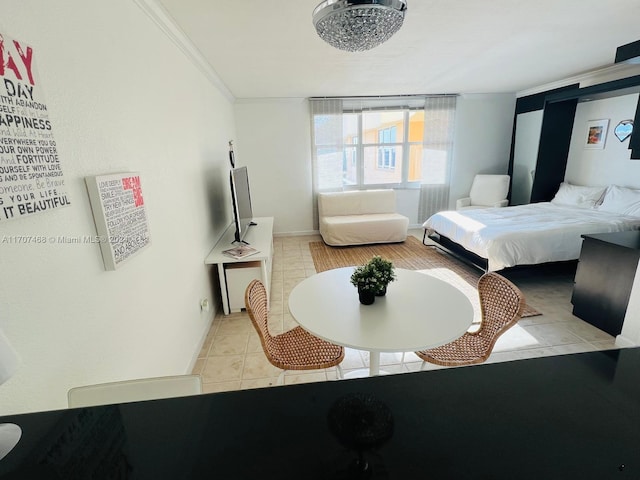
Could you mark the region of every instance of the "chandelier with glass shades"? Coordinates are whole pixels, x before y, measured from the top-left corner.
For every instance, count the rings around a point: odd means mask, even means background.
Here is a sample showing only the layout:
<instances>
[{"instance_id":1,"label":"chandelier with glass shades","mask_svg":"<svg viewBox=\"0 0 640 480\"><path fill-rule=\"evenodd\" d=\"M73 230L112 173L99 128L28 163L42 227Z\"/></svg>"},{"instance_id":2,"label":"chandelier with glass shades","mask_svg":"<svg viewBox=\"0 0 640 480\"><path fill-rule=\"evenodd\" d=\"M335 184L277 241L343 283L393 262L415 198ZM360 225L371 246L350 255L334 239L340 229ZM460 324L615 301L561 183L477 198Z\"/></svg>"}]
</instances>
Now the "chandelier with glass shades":
<instances>
[{"instance_id":1,"label":"chandelier with glass shades","mask_svg":"<svg viewBox=\"0 0 640 480\"><path fill-rule=\"evenodd\" d=\"M325 0L316 7L313 13L313 22L319 36L325 41L338 49L352 52L369 50L385 42L401 28L407 8L407 0Z\"/></svg>"}]
</instances>

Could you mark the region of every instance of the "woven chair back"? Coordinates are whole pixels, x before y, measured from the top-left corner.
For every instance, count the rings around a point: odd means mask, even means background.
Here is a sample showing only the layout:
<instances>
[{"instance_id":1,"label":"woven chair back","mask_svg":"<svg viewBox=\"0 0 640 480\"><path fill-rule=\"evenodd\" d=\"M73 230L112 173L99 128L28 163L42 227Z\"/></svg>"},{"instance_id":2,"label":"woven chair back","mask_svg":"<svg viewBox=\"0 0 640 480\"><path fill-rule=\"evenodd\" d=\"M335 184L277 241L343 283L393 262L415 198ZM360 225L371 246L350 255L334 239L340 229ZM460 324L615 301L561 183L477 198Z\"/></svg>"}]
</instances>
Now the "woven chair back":
<instances>
[{"instance_id":1,"label":"woven chair back","mask_svg":"<svg viewBox=\"0 0 640 480\"><path fill-rule=\"evenodd\" d=\"M263 348L267 353L273 346L273 338L269 331L268 324L268 302L266 289L261 281L253 279L245 290L245 306L252 322L261 340Z\"/></svg>"},{"instance_id":2,"label":"woven chair back","mask_svg":"<svg viewBox=\"0 0 640 480\"><path fill-rule=\"evenodd\" d=\"M482 318L481 327L476 335L488 343L484 346L490 351L500 335L510 328L521 318L525 305L525 299L520 289L504 277L494 272L490 272L483 275L478 282L478 289Z\"/></svg>"},{"instance_id":3,"label":"woven chair back","mask_svg":"<svg viewBox=\"0 0 640 480\"><path fill-rule=\"evenodd\" d=\"M279 385L283 378L284 370L308 370L328 368L334 366L338 367L338 377L343 378L338 364L344 359L344 347L332 344L313 335L298 326L288 331L272 336L268 327L268 301L266 289L259 280L252 280L245 291L245 304L250 318L260 338L263 349L267 358L271 364L283 370L278 380Z\"/></svg>"}]
</instances>

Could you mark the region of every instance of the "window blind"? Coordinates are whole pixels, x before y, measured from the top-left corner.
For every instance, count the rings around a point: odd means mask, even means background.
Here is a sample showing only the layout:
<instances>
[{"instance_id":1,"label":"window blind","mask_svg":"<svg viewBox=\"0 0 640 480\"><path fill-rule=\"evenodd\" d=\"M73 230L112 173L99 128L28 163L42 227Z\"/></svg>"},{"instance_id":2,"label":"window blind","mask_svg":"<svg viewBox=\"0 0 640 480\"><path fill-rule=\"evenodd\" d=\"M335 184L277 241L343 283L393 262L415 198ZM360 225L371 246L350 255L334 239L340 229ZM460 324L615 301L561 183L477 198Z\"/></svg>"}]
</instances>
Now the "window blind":
<instances>
[{"instance_id":1,"label":"window blind","mask_svg":"<svg viewBox=\"0 0 640 480\"><path fill-rule=\"evenodd\" d=\"M449 201L449 185L452 157L456 101L457 95L405 95L401 96L359 97L310 97L314 203L314 218L317 225L317 192L338 191L345 189L388 188L420 188L419 217L426 219L428 214L447 208ZM404 123L397 128L406 133L387 145L382 145L386 140L370 140L374 138L386 139L383 129L394 128L380 123L377 127L378 133L363 125L363 118L378 118L378 114L386 119L401 111L406 111ZM422 137L418 144L410 137L416 119L424 122ZM393 178L389 184L371 185L378 182L378 178ZM371 164L378 148L378 163ZM392 172L396 164L401 159L396 172Z\"/></svg>"}]
</instances>

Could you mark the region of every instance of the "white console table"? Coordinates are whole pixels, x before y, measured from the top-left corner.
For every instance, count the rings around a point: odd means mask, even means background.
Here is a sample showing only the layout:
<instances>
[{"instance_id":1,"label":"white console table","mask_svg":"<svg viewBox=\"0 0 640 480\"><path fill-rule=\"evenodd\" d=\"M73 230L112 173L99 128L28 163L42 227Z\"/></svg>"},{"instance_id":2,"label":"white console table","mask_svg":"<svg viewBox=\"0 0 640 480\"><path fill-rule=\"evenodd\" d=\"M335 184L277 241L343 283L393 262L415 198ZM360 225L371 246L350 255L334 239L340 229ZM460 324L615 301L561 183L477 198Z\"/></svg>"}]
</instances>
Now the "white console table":
<instances>
[{"instance_id":1,"label":"white console table","mask_svg":"<svg viewBox=\"0 0 640 480\"><path fill-rule=\"evenodd\" d=\"M252 247L258 250L257 253L241 259L237 259L224 255L223 251L234 247L235 224L231 224L205 259L205 264L216 265L218 273L224 314L240 311L244 305L239 303L239 299L243 299L246 287L253 278L258 278L265 286L268 294L270 294L271 272L273 253L273 217L259 217L252 220L257 224L250 227L244 240Z\"/></svg>"}]
</instances>

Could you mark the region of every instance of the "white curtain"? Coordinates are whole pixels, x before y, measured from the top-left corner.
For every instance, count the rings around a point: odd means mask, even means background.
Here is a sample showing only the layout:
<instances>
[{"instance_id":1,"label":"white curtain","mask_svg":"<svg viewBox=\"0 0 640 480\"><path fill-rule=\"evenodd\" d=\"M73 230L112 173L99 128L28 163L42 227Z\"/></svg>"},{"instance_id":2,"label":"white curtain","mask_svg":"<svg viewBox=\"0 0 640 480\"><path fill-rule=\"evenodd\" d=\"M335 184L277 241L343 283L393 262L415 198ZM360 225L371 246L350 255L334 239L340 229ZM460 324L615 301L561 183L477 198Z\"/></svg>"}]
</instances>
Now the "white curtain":
<instances>
[{"instance_id":1,"label":"white curtain","mask_svg":"<svg viewBox=\"0 0 640 480\"><path fill-rule=\"evenodd\" d=\"M330 98L328 99L310 99L312 126L313 184L314 192L341 190L343 185L342 174L342 166L344 146L343 119L343 99Z\"/></svg>"},{"instance_id":2,"label":"white curtain","mask_svg":"<svg viewBox=\"0 0 640 480\"><path fill-rule=\"evenodd\" d=\"M435 213L449 208L450 176L453 151L453 137L455 122L456 96L428 96L425 101L424 143L423 158L423 176L420 194L420 202L418 210L418 221L423 222Z\"/></svg>"},{"instance_id":3,"label":"white curtain","mask_svg":"<svg viewBox=\"0 0 640 480\"><path fill-rule=\"evenodd\" d=\"M339 191L343 189L342 166L344 149L343 120L343 104L342 99L334 98L321 99L310 99L311 119L312 158L313 194L313 211L314 227L318 228L317 194L320 192Z\"/></svg>"}]
</instances>

